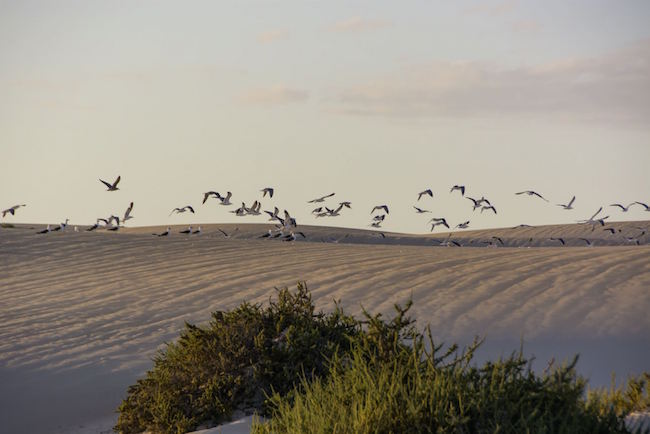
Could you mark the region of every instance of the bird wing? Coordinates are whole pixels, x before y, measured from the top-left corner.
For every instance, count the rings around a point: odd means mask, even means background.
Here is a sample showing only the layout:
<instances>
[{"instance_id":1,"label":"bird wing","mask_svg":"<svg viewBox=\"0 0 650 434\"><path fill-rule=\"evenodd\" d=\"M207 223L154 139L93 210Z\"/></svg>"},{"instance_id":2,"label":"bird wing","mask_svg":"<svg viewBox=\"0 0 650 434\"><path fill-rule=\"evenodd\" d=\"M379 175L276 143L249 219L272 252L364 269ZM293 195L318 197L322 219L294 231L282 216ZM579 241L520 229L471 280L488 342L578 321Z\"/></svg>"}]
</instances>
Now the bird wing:
<instances>
[{"instance_id":1,"label":"bird wing","mask_svg":"<svg viewBox=\"0 0 650 434\"><path fill-rule=\"evenodd\" d=\"M188 206L185 207L187 208L193 213L195 213L194 209L193 208L193 207L188 205Z\"/></svg>"},{"instance_id":2,"label":"bird wing","mask_svg":"<svg viewBox=\"0 0 650 434\"><path fill-rule=\"evenodd\" d=\"M109 183L101 179L99 179L100 181L101 182L109 188L110 188L114 187Z\"/></svg>"},{"instance_id":3,"label":"bird wing","mask_svg":"<svg viewBox=\"0 0 650 434\"><path fill-rule=\"evenodd\" d=\"M121 180L121 176L118 176L114 182L111 187L115 188L120 181Z\"/></svg>"},{"instance_id":4,"label":"bird wing","mask_svg":"<svg viewBox=\"0 0 650 434\"><path fill-rule=\"evenodd\" d=\"M568 204L569 207L571 207L571 206L574 202L576 197L574 195L571 200Z\"/></svg>"}]
</instances>

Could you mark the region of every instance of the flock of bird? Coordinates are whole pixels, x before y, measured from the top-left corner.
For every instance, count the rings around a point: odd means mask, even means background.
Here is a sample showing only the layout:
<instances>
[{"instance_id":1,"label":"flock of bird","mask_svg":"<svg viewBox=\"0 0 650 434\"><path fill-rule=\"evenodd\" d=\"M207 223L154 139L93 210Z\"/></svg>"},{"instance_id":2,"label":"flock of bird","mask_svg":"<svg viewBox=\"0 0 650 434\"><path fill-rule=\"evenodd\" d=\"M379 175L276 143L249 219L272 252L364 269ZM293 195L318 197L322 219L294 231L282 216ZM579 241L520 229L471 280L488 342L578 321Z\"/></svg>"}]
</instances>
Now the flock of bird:
<instances>
[{"instance_id":1,"label":"flock of bird","mask_svg":"<svg viewBox=\"0 0 650 434\"><path fill-rule=\"evenodd\" d=\"M259 200L255 200L249 207L242 201L241 206L229 212L239 217L267 214L270 222L274 222L274 228L263 234L258 238L278 238L288 241L295 241L298 235L306 239L305 233L295 230L298 226L295 218L285 209L282 214L276 206L273 211L261 209L262 205ZM315 218L336 217L347 209L352 209L351 201L342 201L331 207L324 204L329 199L333 197L335 192L306 201L310 204L322 204L310 212ZM133 218L132 212L135 204L131 201L124 214L97 218L95 223L83 230L90 231L101 229L117 232L125 223ZM466 189L465 185L453 185L448 193L459 192L460 196L471 201L472 213L479 209L481 213L487 211L496 215L498 211L494 204L484 196L477 198L465 196ZM390 213L388 204L377 204L370 210L371 220L368 226L380 229ZM203 194L202 204L205 205L208 200L215 199L222 206L231 206L232 192L228 191L224 196L216 191L208 191ZM577 222L591 225L592 231L599 226L604 227L609 216L599 216L603 209L602 207L589 218ZM650 205L637 201L625 205L617 203L608 205L627 213L632 206L639 206L650 212ZM428 222L432 231L441 226L452 229L445 217L432 217ZM69 218L64 223L54 226L49 225L36 233L43 234L59 231L65 231L68 225ZM170 215L187 213L196 214L195 209L191 204L172 208ZM112 183L99 179L109 192L119 191L120 175ZM534 190L523 190L514 195L524 195L550 202L544 196ZM433 190L429 188L417 193L417 203L428 196L432 200L434 196ZM16 211L26 205L20 203L2 211L3 218L8 214L15 215ZM190 226L178 233L185 235L197 235L202 233L201 227L194 229ZM266 187L260 190L262 197L273 198L275 189L271 187ZM577 197L573 196L566 204L555 204L565 210L572 210ZM447 239L440 242L441 245L460 246L459 242L451 240L451 232ZM469 229L470 220L466 220L455 225L453 229ZM483 243L490 245L505 244L498 236ZM417 214L432 213L422 206L412 205ZM627 241L639 243L639 238L646 234L644 229L642 234L636 237L628 237ZM159 237L170 236L171 226L165 232L152 234ZM565 246L565 238L558 237L549 239ZM593 244L589 239L581 238L589 247ZM617 231L612 228L603 228L614 235ZM225 231L218 229L226 237L230 237ZM521 225L517 227L525 227L529 225ZM74 230L80 231L75 225Z\"/></svg>"}]
</instances>

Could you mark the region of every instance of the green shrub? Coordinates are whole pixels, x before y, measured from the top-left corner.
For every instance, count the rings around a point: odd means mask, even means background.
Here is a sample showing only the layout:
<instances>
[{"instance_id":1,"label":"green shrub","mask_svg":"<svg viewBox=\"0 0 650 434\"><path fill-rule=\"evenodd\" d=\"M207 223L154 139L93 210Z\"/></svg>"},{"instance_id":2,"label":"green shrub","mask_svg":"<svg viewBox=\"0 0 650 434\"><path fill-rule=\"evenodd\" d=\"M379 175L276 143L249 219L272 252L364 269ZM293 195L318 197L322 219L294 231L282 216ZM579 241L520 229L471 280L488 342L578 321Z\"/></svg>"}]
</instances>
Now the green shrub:
<instances>
[{"instance_id":1,"label":"green shrub","mask_svg":"<svg viewBox=\"0 0 650 434\"><path fill-rule=\"evenodd\" d=\"M339 306L330 314L316 313L306 285L301 283L294 294L287 289L278 290L277 301L271 301L267 308L245 303L232 311L214 313L210 322L204 329L187 323L178 341L171 343L155 357L153 369L142 379L128 388L127 396L120 406L118 422L114 429L123 433L133 433L147 430L163 433L188 432L203 423L213 424L223 421L235 410L249 411L262 409L266 394L288 392L302 378L307 379L327 373L326 360L339 350L346 351L349 346L348 336L355 336L359 330L357 322L343 313Z\"/></svg>"},{"instance_id":2,"label":"green shrub","mask_svg":"<svg viewBox=\"0 0 650 434\"><path fill-rule=\"evenodd\" d=\"M619 416L624 416L636 411L650 411L650 372L644 372L638 377L630 377L623 386L617 388L615 376L612 377L612 382L609 389L600 389L590 390L587 395L587 404L600 414L606 413L612 411Z\"/></svg>"}]
</instances>

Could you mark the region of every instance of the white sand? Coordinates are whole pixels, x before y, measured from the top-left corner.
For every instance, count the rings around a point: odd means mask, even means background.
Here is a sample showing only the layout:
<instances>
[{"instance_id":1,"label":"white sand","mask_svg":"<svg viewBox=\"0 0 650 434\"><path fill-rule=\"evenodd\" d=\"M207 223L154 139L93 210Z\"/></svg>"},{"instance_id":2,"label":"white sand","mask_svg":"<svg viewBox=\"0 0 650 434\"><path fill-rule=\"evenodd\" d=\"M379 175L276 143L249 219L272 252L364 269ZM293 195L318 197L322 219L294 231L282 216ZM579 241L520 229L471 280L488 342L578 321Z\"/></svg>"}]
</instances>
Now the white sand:
<instances>
[{"instance_id":1,"label":"white sand","mask_svg":"<svg viewBox=\"0 0 650 434\"><path fill-rule=\"evenodd\" d=\"M56 233L36 236L34 228L1 229L0 240L0 425L8 432L100 432L109 429L116 419L115 411L129 386L151 366L151 356L177 335L185 321L200 323L208 320L211 311L232 308L243 301L264 302L274 294L274 288L306 280L318 307L331 310L333 299L341 299L347 311L358 315L361 305L372 312L392 313L392 304L414 297L413 314L422 324L430 323L437 338L467 344L476 333L488 337L479 357L498 356L518 348L523 335L526 353L537 355L541 365L552 356L562 359L580 351L579 370L596 385L608 384L612 370L621 377L650 367L650 245L626 245L624 240L583 225L456 233L454 237L464 243L497 235L509 246L525 245L529 237L535 237L534 248L436 248L433 239L444 237L387 235L386 239L366 231L302 227L311 242L286 242L255 239L268 228L263 225L239 225L240 230L227 240L212 226L204 226L204 234L189 238L176 234L166 239L149 235L162 228L143 228L110 233ZM558 247L546 238L563 235L571 246L580 245L579 236L595 238L601 247ZM634 226L648 227L648 222L620 223L624 235L638 232ZM236 226L220 225L230 233Z\"/></svg>"}]
</instances>

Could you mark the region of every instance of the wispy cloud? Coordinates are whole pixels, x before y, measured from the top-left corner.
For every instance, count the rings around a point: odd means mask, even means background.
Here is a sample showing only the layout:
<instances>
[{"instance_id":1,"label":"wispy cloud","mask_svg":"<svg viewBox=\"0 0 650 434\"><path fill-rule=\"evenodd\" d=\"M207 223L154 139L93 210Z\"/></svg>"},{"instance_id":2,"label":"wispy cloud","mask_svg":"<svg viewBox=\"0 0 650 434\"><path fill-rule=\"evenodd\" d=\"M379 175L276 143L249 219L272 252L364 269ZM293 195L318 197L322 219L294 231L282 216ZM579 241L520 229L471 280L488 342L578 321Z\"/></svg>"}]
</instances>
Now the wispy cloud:
<instances>
[{"instance_id":1,"label":"wispy cloud","mask_svg":"<svg viewBox=\"0 0 650 434\"><path fill-rule=\"evenodd\" d=\"M504 68L494 64L479 62L453 62L441 61L403 69L389 76L364 80L363 84L356 84L341 89L334 104L334 111L352 114L419 117L515 116L528 115L568 119L650 122L650 99L647 94L650 87L650 39L598 57L570 59L528 67Z\"/></svg>"},{"instance_id":2,"label":"wispy cloud","mask_svg":"<svg viewBox=\"0 0 650 434\"><path fill-rule=\"evenodd\" d=\"M289 35L289 31L282 29L276 30L264 32L258 35L257 39L260 44L266 44L278 41L278 40L287 39Z\"/></svg>"},{"instance_id":3,"label":"wispy cloud","mask_svg":"<svg viewBox=\"0 0 650 434\"><path fill-rule=\"evenodd\" d=\"M249 104L269 105L274 104L282 104L303 102L309 99L309 93L305 90L289 88L283 85L277 85L266 88L257 88L246 91L240 98L242 102Z\"/></svg>"},{"instance_id":4,"label":"wispy cloud","mask_svg":"<svg viewBox=\"0 0 650 434\"><path fill-rule=\"evenodd\" d=\"M377 20L365 19L358 17L353 17L348 19L340 21L334 24L330 29L331 31L336 32L359 32L373 30L389 26L391 22L384 20Z\"/></svg>"}]
</instances>

